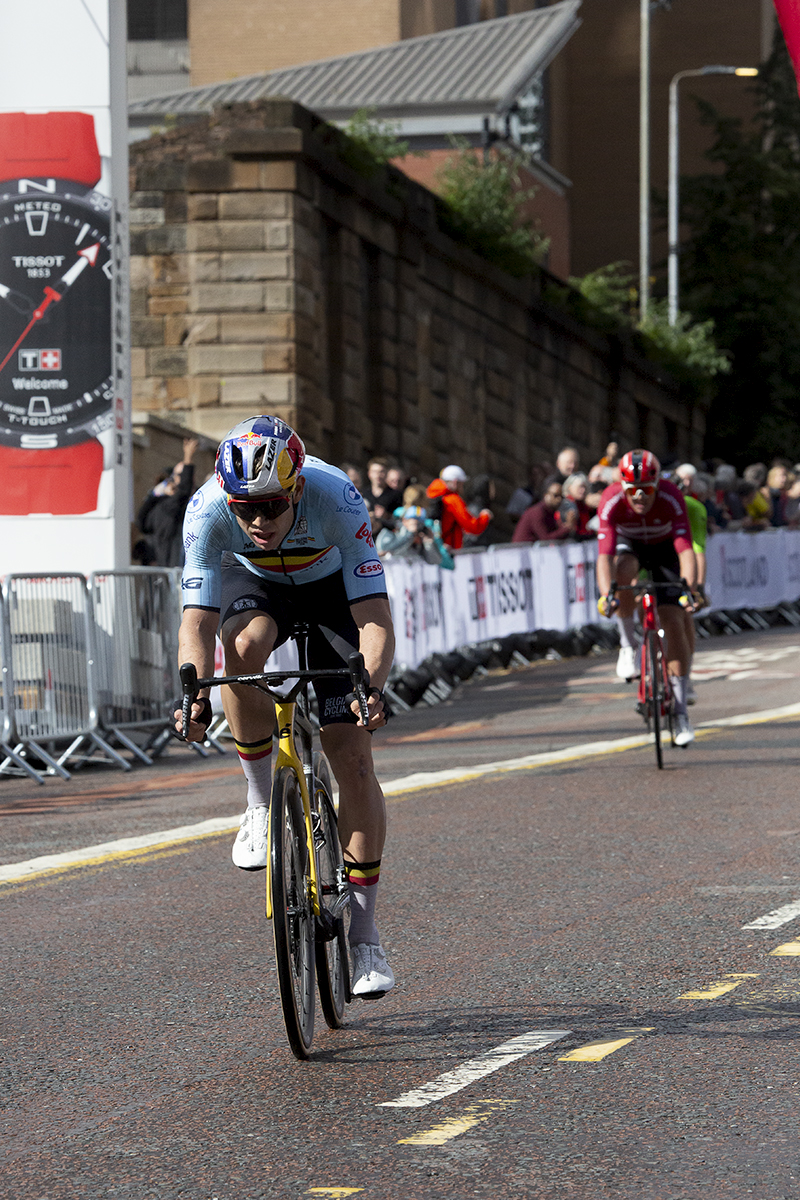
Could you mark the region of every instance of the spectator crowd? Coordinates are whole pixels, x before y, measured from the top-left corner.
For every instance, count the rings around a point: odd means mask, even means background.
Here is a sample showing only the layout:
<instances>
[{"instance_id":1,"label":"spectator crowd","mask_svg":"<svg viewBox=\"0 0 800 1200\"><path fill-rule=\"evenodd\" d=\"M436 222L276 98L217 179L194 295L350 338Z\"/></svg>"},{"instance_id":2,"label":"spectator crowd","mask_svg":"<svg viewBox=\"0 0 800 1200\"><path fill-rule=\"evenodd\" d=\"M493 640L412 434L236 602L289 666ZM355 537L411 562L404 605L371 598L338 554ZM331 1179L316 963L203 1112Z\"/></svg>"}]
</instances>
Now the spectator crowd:
<instances>
[{"instance_id":1,"label":"spectator crowd","mask_svg":"<svg viewBox=\"0 0 800 1200\"><path fill-rule=\"evenodd\" d=\"M362 495L368 508L377 554L382 558L412 558L453 570L453 552L509 541L508 524L496 525L496 485L486 473L469 478L461 466L453 463L443 467L436 479L423 484L389 458L378 456L369 459L364 470L349 462L341 467ZM566 445L552 462L536 464L529 479L513 492L504 510L513 528L512 541L520 543L587 540L596 537L600 499L605 489L617 479L621 447L614 434L599 460L583 471L578 450ZM800 465L777 457L769 465L759 462L747 466L740 475L734 466L717 459L695 463L662 460L662 473L706 509L707 533L800 526ZM181 528L185 509L194 488L194 457L198 442L186 438L182 462L165 471L140 508L136 521L141 535L134 549L135 561L162 566L182 566Z\"/></svg>"},{"instance_id":2,"label":"spectator crowd","mask_svg":"<svg viewBox=\"0 0 800 1200\"><path fill-rule=\"evenodd\" d=\"M471 478L455 463L444 467L437 478L426 486L408 477L402 468L387 458L377 457L369 460L364 474L356 465L344 464L343 468L362 494L370 512L379 557L414 557L452 569L452 551L509 541L507 533L495 525L496 486L485 473ZM623 452L614 434L603 455L584 472L576 447L564 447L553 462L542 462L535 467L529 480L514 491L504 511L513 525L512 541L522 543L593 539L597 534L599 504L604 490L618 479L618 464ZM734 466L717 459L692 463L662 460L663 473L706 510L707 533L800 526L800 467L782 459L748 465L740 476Z\"/></svg>"}]
</instances>

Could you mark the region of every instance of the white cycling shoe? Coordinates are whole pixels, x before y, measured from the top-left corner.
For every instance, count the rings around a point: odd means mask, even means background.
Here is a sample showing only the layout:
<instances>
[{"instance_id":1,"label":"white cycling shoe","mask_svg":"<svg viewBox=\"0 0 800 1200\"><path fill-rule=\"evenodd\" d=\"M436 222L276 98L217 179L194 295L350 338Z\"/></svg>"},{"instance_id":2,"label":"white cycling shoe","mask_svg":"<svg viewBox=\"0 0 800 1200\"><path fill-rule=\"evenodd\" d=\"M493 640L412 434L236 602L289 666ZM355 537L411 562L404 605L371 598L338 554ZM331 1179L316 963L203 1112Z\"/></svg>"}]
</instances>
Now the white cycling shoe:
<instances>
[{"instance_id":1,"label":"white cycling shoe","mask_svg":"<svg viewBox=\"0 0 800 1200\"><path fill-rule=\"evenodd\" d=\"M267 805L246 809L241 819L240 828L232 849L232 861L240 869L252 871L265 869L267 864L267 831L268 809Z\"/></svg>"},{"instance_id":2,"label":"white cycling shoe","mask_svg":"<svg viewBox=\"0 0 800 1200\"><path fill-rule=\"evenodd\" d=\"M367 943L358 943L350 947L351 961L351 991L353 996L366 1000L382 998L395 984L395 978L391 968L388 964L384 950L381 946Z\"/></svg>"},{"instance_id":3,"label":"white cycling shoe","mask_svg":"<svg viewBox=\"0 0 800 1200\"><path fill-rule=\"evenodd\" d=\"M675 719L674 745L681 747L688 747L695 739L695 733L688 719L688 715L684 713L677 713Z\"/></svg>"},{"instance_id":4,"label":"white cycling shoe","mask_svg":"<svg viewBox=\"0 0 800 1200\"><path fill-rule=\"evenodd\" d=\"M620 647L616 668L616 674L620 679L630 682L638 673L637 660L637 651L632 647Z\"/></svg>"}]
</instances>

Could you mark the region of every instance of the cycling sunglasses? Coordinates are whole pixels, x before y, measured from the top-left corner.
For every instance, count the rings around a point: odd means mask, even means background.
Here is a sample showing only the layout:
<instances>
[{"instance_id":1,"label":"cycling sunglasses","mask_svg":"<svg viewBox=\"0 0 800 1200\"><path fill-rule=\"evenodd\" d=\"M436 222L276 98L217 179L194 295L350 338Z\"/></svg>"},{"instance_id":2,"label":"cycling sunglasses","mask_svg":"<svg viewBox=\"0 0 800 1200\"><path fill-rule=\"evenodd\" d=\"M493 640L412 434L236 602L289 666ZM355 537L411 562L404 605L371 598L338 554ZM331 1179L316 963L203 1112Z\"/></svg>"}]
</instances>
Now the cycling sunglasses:
<instances>
[{"instance_id":1,"label":"cycling sunglasses","mask_svg":"<svg viewBox=\"0 0 800 1200\"><path fill-rule=\"evenodd\" d=\"M235 516L249 523L259 516L271 521L280 516L288 510L291 504L291 498L282 496L256 501L229 501L229 507Z\"/></svg>"},{"instance_id":2,"label":"cycling sunglasses","mask_svg":"<svg viewBox=\"0 0 800 1200\"><path fill-rule=\"evenodd\" d=\"M634 496L640 492L646 496L651 496L657 491L657 484L623 484L623 489L628 496Z\"/></svg>"}]
</instances>

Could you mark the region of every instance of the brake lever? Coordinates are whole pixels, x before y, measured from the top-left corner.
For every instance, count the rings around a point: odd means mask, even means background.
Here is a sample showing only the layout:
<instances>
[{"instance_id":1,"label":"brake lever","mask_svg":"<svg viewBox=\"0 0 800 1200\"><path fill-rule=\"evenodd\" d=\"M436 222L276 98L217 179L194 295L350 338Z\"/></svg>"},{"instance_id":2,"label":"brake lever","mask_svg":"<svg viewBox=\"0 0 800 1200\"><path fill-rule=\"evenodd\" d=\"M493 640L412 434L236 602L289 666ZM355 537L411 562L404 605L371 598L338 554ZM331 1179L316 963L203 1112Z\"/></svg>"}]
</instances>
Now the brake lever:
<instances>
[{"instance_id":1,"label":"brake lever","mask_svg":"<svg viewBox=\"0 0 800 1200\"><path fill-rule=\"evenodd\" d=\"M359 704L361 719L365 727L369 724L369 711L367 697L370 681L369 673L366 668L363 656L360 652L355 651L348 656L348 664L355 694Z\"/></svg>"},{"instance_id":2,"label":"brake lever","mask_svg":"<svg viewBox=\"0 0 800 1200\"><path fill-rule=\"evenodd\" d=\"M192 705L197 698L197 672L193 663L184 663L179 670L179 675L183 691L181 722L181 735L186 741L191 715Z\"/></svg>"}]
</instances>

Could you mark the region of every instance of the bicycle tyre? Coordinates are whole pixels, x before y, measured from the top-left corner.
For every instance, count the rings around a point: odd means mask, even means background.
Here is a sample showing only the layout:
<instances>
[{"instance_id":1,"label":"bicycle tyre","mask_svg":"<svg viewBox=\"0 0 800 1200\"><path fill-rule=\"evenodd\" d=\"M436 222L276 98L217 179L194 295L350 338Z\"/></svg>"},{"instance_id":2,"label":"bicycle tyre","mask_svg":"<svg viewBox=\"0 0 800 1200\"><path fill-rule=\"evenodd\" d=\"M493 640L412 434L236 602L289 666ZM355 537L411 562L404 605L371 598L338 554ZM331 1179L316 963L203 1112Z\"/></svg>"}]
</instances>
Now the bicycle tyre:
<instances>
[{"instance_id":1,"label":"bicycle tyre","mask_svg":"<svg viewBox=\"0 0 800 1200\"><path fill-rule=\"evenodd\" d=\"M663 755L661 731L661 703L662 687L661 678L662 664L661 657L662 653L658 634L652 630L647 633L645 667L648 679L647 685L649 704L652 716L654 739L657 765L659 769L663 769Z\"/></svg>"},{"instance_id":2,"label":"bicycle tyre","mask_svg":"<svg viewBox=\"0 0 800 1200\"><path fill-rule=\"evenodd\" d=\"M284 1024L291 1049L297 1059L308 1059L313 1037L315 1008L315 925L309 885L306 831L299 785L294 771L283 767L276 775L273 783L269 818L270 828L270 878L275 956Z\"/></svg>"},{"instance_id":3,"label":"bicycle tyre","mask_svg":"<svg viewBox=\"0 0 800 1200\"><path fill-rule=\"evenodd\" d=\"M312 808L318 819L315 823L315 834L319 839L317 847L317 865L322 904L329 908L338 897L337 881L343 877L343 856L338 834L338 822L332 799L332 790L328 764L321 754L315 752L313 761L314 789ZM343 1026L345 1005L350 1000L348 956L344 914L336 919L336 936L332 939L317 938L316 945L317 986L323 1015L327 1025L333 1029Z\"/></svg>"}]
</instances>

